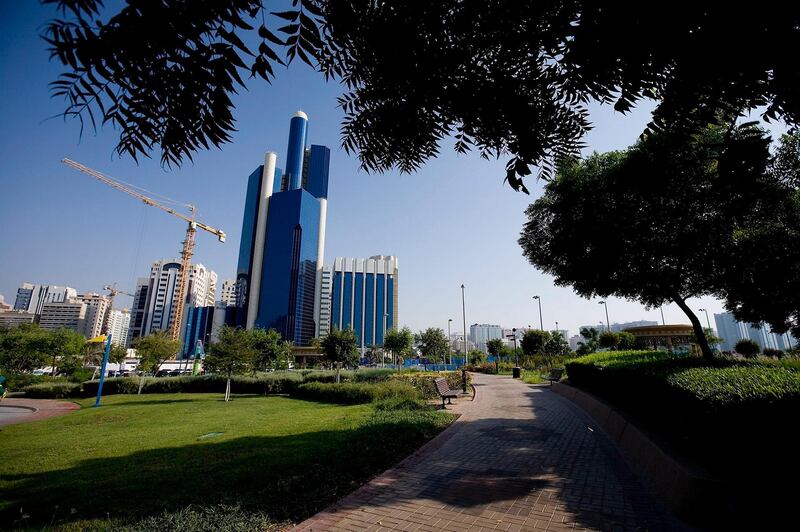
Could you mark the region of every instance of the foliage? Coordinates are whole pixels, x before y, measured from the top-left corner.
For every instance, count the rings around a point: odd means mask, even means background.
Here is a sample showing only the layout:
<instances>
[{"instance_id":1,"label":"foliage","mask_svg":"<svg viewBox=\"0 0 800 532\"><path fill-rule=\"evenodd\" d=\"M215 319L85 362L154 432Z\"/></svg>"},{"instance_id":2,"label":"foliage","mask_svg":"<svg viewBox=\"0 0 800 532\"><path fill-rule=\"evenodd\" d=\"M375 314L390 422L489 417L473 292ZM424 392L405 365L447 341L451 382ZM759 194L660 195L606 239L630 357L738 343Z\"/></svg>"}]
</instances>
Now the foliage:
<instances>
[{"instance_id":1,"label":"foliage","mask_svg":"<svg viewBox=\"0 0 800 532\"><path fill-rule=\"evenodd\" d=\"M800 375L796 370L782 367L780 361L752 360L747 361L718 357L711 360L656 351L600 352L573 360L566 365L570 384L583 388L620 408L644 426L702 463L721 471L729 468L730 460L745 453L768 453L772 442L788 437L789 426L786 422L800 406Z\"/></svg>"},{"instance_id":2,"label":"foliage","mask_svg":"<svg viewBox=\"0 0 800 532\"><path fill-rule=\"evenodd\" d=\"M393 358L402 357L409 355L413 348L414 337L412 331L406 326L399 330L395 328L390 329L386 332L383 346L385 350L391 353Z\"/></svg>"},{"instance_id":3,"label":"foliage","mask_svg":"<svg viewBox=\"0 0 800 532\"><path fill-rule=\"evenodd\" d=\"M225 326L220 329L218 341L210 345L204 364L206 371L212 373L219 373L229 377L234 374L241 374L251 369L256 353L253 336L250 332L240 328Z\"/></svg>"},{"instance_id":4,"label":"foliage","mask_svg":"<svg viewBox=\"0 0 800 532\"><path fill-rule=\"evenodd\" d=\"M280 333L273 329L267 329L255 328L247 332L251 338L253 353L252 367L253 371L264 371L268 369L276 369L276 366L282 365L282 361L288 358L291 353L291 345L289 342L282 340Z\"/></svg>"},{"instance_id":5,"label":"foliage","mask_svg":"<svg viewBox=\"0 0 800 532\"><path fill-rule=\"evenodd\" d=\"M633 334L626 332L618 332L604 331L599 338L599 346L603 348L615 350L617 349L624 350L629 350L635 348L636 339Z\"/></svg>"},{"instance_id":6,"label":"foliage","mask_svg":"<svg viewBox=\"0 0 800 532\"><path fill-rule=\"evenodd\" d=\"M497 363L491 363L483 362L476 364L471 364L466 367L467 371L472 372L488 374L498 374L498 367L499 367Z\"/></svg>"},{"instance_id":7,"label":"foliage","mask_svg":"<svg viewBox=\"0 0 800 532\"><path fill-rule=\"evenodd\" d=\"M579 341L577 352L580 355L586 355L595 352L599 347L599 333L598 329L584 327L580 329L580 334L584 341Z\"/></svg>"},{"instance_id":8,"label":"foliage","mask_svg":"<svg viewBox=\"0 0 800 532\"><path fill-rule=\"evenodd\" d=\"M619 337L613 332L609 331L605 331L600 334L599 340L599 344L601 348L611 349L615 349L618 345L619 341Z\"/></svg>"},{"instance_id":9,"label":"foliage","mask_svg":"<svg viewBox=\"0 0 800 532\"><path fill-rule=\"evenodd\" d=\"M784 357L785 353L779 349L769 348L765 348L762 352L764 357L775 358L779 359Z\"/></svg>"},{"instance_id":10,"label":"foliage","mask_svg":"<svg viewBox=\"0 0 800 532\"><path fill-rule=\"evenodd\" d=\"M52 358L50 364L53 368L53 374L63 373L66 374L72 374L82 366L81 354L85 341L84 335L69 329L62 328L48 333L47 348Z\"/></svg>"},{"instance_id":11,"label":"foliage","mask_svg":"<svg viewBox=\"0 0 800 532\"><path fill-rule=\"evenodd\" d=\"M594 154L584 160L565 161L559 168L558 178L547 184L544 195L527 209L528 220L519 241L528 260L543 272L554 275L556 284L571 287L582 297L617 296L654 307L674 301L690 319L704 357L713 356L698 318L685 302L689 298L704 296L725 297L741 283L737 274L730 271L729 265L741 262L753 245L743 246L741 236L757 228L783 223L772 215L792 196L784 184L767 170L770 158L768 134L752 123L733 125L721 120L682 142L669 133L651 135L625 151ZM781 269L794 272L798 269L781 261ZM772 282L782 282L788 277L776 274Z\"/></svg>"},{"instance_id":12,"label":"foliage","mask_svg":"<svg viewBox=\"0 0 800 532\"><path fill-rule=\"evenodd\" d=\"M551 335L549 332L540 330L529 329L524 332L520 342L520 346L524 355L529 357L538 354L543 354L545 346L551 339Z\"/></svg>"},{"instance_id":13,"label":"foliage","mask_svg":"<svg viewBox=\"0 0 800 532\"><path fill-rule=\"evenodd\" d=\"M636 348L636 337L631 333L625 331L617 332L618 340L617 344L619 349L624 350L630 350ZM711 338L707 335L708 341L714 343Z\"/></svg>"},{"instance_id":14,"label":"foliage","mask_svg":"<svg viewBox=\"0 0 800 532\"><path fill-rule=\"evenodd\" d=\"M569 355L571 351L568 343L560 331L552 331L550 338L544 346L543 355L546 359L552 359L558 357L563 357Z\"/></svg>"},{"instance_id":15,"label":"foliage","mask_svg":"<svg viewBox=\"0 0 800 532\"><path fill-rule=\"evenodd\" d=\"M156 331L149 335L138 338L134 341L133 346L137 351L137 355L139 358L138 368L145 373L156 373L165 361L175 356L178 352L180 347L179 342L171 339L167 331Z\"/></svg>"},{"instance_id":16,"label":"foliage","mask_svg":"<svg viewBox=\"0 0 800 532\"><path fill-rule=\"evenodd\" d=\"M340 381L340 373L342 366L357 366L359 357L358 348L358 340L351 327L343 331L333 327L327 336L321 340L321 345L325 360L332 364L336 370L336 382Z\"/></svg>"},{"instance_id":17,"label":"foliage","mask_svg":"<svg viewBox=\"0 0 800 532\"><path fill-rule=\"evenodd\" d=\"M12 373L28 372L46 365L49 357L50 335L36 324L26 324L16 326L4 331L0 331L0 368Z\"/></svg>"},{"instance_id":18,"label":"foliage","mask_svg":"<svg viewBox=\"0 0 800 532\"><path fill-rule=\"evenodd\" d=\"M445 372L411 371L409 372L402 372L393 374L391 379L400 382L409 384L418 391L424 399L433 399L438 398L435 383L435 379L443 377L447 379L448 386L452 389L462 389L463 385L462 373L459 371ZM467 371L467 383L471 382L471 376Z\"/></svg>"},{"instance_id":19,"label":"foliage","mask_svg":"<svg viewBox=\"0 0 800 532\"><path fill-rule=\"evenodd\" d=\"M33 384L22 388L26 398L35 398L58 399L76 397L81 396L81 385L77 383L63 382L49 382L47 383Z\"/></svg>"},{"instance_id":20,"label":"foliage","mask_svg":"<svg viewBox=\"0 0 800 532\"><path fill-rule=\"evenodd\" d=\"M421 331L415 335L415 342L422 356L426 358L433 363L443 362L449 351L449 342L444 332L441 328L431 328Z\"/></svg>"},{"instance_id":21,"label":"foliage","mask_svg":"<svg viewBox=\"0 0 800 532\"><path fill-rule=\"evenodd\" d=\"M393 380L377 383L325 383L317 382L301 384L291 391L290 395L296 398L343 404L360 404L389 399L418 400L421 393L409 384Z\"/></svg>"},{"instance_id":22,"label":"foliage","mask_svg":"<svg viewBox=\"0 0 800 532\"><path fill-rule=\"evenodd\" d=\"M502 339L498 338L492 339L487 341L486 346L488 351L490 355L495 356L499 356L503 349L504 343Z\"/></svg>"},{"instance_id":23,"label":"foliage","mask_svg":"<svg viewBox=\"0 0 800 532\"><path fill-rule=\"evenodd\" d=\"M747 358L755 358L759 354L761 350L759 344L749 339L742 339L737 341L735 345L735 351L740 354Z\"/></svg>"},{"instance_id":24,"label":"foliage","mask_svg":"<svg viewBox=\"0 0 800 532\"><path fill-rule=\"evenodd\" d=\"M479 364L484 362L488 359L485 353L476 349L472 349L468 354L468 358L469 364Z\"/></svg>"},{"instance_id":25,"label":"foliage","mask_svg":"<svg viewBox=\"0 0 800 532\"><path fill-rule=\"evenodd\" d=\"M164 511L160 514L114 526L113 531L118 532L139 532L143 531L166 532L177 530L191 530L197 532L246 532L257 530L264 532L270 532L286 528L289 523L277 523L262 511L246 509L237 504L197 505L192 504L184 508L173 511Z\"/></svg>"},{"instance_id":26,"label":"foliage","mask_svg":"<svg viewBox=\"0 0 800 532\"><path fill-rule=\"evenodd\" d=\"M260 529L261 516L275 522L298 522L318 512L408 455L447 426L453 419L448 413L429 410L384 410L377 413L372 405L342 406L278 397L241 397L231 404L220 402L218 394L122 395L105 397L102 408L90 408L94 399L79 400L82 408L69 415L31 423L3 427L0 519L14 527L35 529L100 530L134 529L145 530L232 530L237 522L239 528ZM170 517L200 502L203 508L195 515ZM242 508L235 516L217 506L234 502ZM18 521L23 512L28 516L24 524ZM201 515L207 522L196 522Z\"/></svg>"},{"instance_id":27,"label":"foliage","mask_svg":"<svg viewBox=\"0 0 800 532\"><path fill-rule=\"evenodd\" d=\"M190 376L157 378L151 377L145 378L141 393L224 393L227 386L227 375L205 375L203 376ZM231 380L231 387L239 394L256 394L261 395L286 394L303 382L302 376L293 372L277 372L253 376L244 376L232 375ZM138 379L130 378L111 378L105 380L103 391L104 395L137 393L139 386ZM82 384L83 394L91 397L97 393L98 381L87 381Z\"/></svg>"}]
</instances>

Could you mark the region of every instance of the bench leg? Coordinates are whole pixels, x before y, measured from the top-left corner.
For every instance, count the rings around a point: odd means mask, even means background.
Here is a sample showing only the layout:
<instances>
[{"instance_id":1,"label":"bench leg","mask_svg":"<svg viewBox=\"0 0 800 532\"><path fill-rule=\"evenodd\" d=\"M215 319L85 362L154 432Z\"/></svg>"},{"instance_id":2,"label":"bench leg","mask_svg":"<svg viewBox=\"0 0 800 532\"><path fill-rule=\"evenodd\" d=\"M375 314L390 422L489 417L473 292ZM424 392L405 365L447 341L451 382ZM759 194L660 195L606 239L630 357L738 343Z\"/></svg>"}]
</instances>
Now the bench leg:
<instances>
[{"instance_id":1,"label":"bench leg","mask_svg":"<svg viewBox=\"0 0 800 532\"><path fill-rule=\"evenodd\" d=\"M451 400L451 399L449 396L447 400L448 401L447 405L448 404L452 405Z\"/></svg>"},{"instance_id":2,"label":"bench leg","mask_svg":"<svg viewBox=\"0 0 800 532\"><path fill-rule=\"evenodd\" d=\"M442 398L442 409L446 409L445 403L445 399L443 396Z\"/></svg>"}]
</instances>

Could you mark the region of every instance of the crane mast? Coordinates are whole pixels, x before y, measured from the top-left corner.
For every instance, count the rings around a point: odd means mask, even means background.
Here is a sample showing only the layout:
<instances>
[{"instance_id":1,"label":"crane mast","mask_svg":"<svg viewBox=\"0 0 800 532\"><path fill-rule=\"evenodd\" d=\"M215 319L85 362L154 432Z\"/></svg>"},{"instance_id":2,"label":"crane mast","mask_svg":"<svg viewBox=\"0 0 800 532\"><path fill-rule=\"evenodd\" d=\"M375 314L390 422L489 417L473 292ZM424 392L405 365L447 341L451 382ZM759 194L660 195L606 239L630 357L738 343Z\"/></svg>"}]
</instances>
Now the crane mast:
<instances>
[{"instance_id":1,"label":"crane mast","mask_svg":"<svg viewBox=\"0 0 800 532\"><path fill-rule=\"evenodd\" d=\"M188 223L185 239L182 243L180 281L178 285L178 293L174 316L170 328L170 335L173 340L180 340L180 331L189 276L190 260L194 253L195 237L198 228L216 236L220 242L224 243L227 235L221 230L195 220L196 210L194 205L188 204L184 205L190 210L190 216L185 215L104 174L65 157L61 162L75 169L87 174L116 189L138 199L147 205L157 208Z\"/></svg>"}]
</instances>

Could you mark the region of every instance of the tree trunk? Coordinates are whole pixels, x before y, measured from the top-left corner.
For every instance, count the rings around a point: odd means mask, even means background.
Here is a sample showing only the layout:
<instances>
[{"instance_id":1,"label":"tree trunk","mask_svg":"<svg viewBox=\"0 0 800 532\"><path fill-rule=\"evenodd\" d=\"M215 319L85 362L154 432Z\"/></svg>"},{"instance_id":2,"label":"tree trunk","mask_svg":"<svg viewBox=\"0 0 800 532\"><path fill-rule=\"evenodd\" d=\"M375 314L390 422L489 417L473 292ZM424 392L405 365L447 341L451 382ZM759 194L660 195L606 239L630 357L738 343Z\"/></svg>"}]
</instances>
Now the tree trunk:
<instances>
[{"instance_id":1,"label":"tree trunk","mask_svg":"<svg viewBox=\"0 0 800 532\"><path fill-rule=\"evenodd\" d=\"M707 360L713 360L714 357L713 352L707 340L704 330L700 321L686 303L685 300L678 296L673 296L673 300L684 312L690 320L692 324L696 338L701 350L703 357Z\"/></svg>"},{"instance_id":2,"label":"tree trunk","mask_svg":"<svg viewBox=\"0 0 800 532\"><path fill-rule=\"evenodd\" d=\"M229 374L227 379L225 395L225 399L224 397L225 402L228 402L230 399L231 381L230 374Z\"/></svg>"},{"instance_id":3,"label":"tree trunk","mask_svg":"<svg viewBox=\"0 0 800 532\"><path fill-rule=\"evenodd\" d=\"M340 378L341 364L342 363L338 362L336 364L336 373L335 380L336 384L339 384L340 382Z\"/></svg>"},{"instance_id":4,"label":"tree trunk","mask_svg":"<svg viewBox=\"0 0 800 532\"><path fill-rule=\"evenodd\" d=\"M145 378L145 374L143 370L140 380L140 382L139 387L137 395L141 395L144 384Z\"/></svg>"}]
</instances>

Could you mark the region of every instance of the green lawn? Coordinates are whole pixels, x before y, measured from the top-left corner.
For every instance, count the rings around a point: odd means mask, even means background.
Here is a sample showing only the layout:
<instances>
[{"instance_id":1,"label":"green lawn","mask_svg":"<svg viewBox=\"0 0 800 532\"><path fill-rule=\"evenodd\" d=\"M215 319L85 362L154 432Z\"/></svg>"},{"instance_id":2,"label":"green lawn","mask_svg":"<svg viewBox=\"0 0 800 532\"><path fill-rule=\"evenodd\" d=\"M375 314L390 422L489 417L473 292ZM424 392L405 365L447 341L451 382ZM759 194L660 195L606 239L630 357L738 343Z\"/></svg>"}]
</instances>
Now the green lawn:
<instances>
[{"instance_id":1,"label":"green lawn","mask_svg":"<svg viewBox=\"0 0 800 532\"><path fill-rule=\"evenodd\" d=\"M429 411L375 411L371 405L342 406L296 400L282 397L238 396L226 405L219 394L136 395L107 396L101 409L90 408L93 399L79 401L83 409L59 418L5 427L0 433L0 523L34 526L49 523L102 528L132 523L142 529L155 527L152 516L170 520L193 504L197 507L232 506L246 517L243 529L272 520L297 520L312 514L413 451L452 421L448 414ZM19 522L21 513L30 516Z\"/></svg>"}]
</instances>

